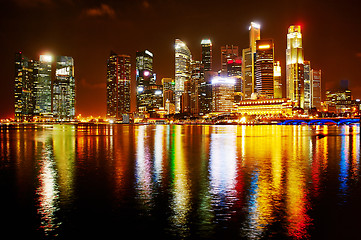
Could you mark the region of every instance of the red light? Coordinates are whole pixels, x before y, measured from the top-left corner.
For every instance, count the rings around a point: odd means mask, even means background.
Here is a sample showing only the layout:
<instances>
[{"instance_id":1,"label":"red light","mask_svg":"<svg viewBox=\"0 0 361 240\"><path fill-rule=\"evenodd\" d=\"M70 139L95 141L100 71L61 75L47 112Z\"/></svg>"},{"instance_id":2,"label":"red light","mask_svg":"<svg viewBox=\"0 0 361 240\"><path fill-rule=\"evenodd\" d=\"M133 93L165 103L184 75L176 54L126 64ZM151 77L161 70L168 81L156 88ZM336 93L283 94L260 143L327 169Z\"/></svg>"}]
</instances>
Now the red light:
<instances>
[{"instance_id":1,"label":"red light","mask_svg":"<svg viewBox=\"0 0 361 240\"><path fill-rule=\"evenodd\" d=\"M231 64L234 63L234 60L229 60L228 59L227 64Z\"/></svg>"},{"instance_id":2,"label":"red light","mask_svg":"<svg viewBox=\"0 0 361 240\"><path fill-rule=\"evenodd\" d=\"M242 60L237 60L235 61L237 64L241 64L242 62Z\"/></svg>"}]
</instances>

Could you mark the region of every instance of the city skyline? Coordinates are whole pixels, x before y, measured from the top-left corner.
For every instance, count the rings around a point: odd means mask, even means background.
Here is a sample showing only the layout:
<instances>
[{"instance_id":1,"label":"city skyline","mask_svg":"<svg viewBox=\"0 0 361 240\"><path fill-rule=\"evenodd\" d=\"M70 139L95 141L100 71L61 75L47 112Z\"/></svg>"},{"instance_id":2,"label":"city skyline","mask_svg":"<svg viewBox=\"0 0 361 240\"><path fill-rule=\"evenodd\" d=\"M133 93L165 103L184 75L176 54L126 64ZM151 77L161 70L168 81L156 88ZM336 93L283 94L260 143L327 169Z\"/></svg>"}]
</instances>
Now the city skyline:
<instances>
[{"instance_id":1,"label":"city skyline","mask_svg":"<svg viewBox=\"0 0 361 240\"><path fill-rule=\"evenodd\" d=\"M5 28L4 33L10 33L7 39L2 37L1 42L6 46L2 60L2 81L3 85L1 97L2 106L0 112L0 119L13 116L14 52L23 51L32 59L45 52L51 52L55 55L72 56L77 64L75 70L77 90L77 114L105 116L106 108L106 66L105 62L111 49L120 54L127 54L131 56L132 71L131 79L134 86L135 80L135 52L149 49L154 55L154 69L159 80L165 77L174 77L173 50L174 39L178 38L185 42L190 49L195 60L201 60L200 41L205 38L211 39L213 44L213 70L219 70L221 61L220 50L222 45L237 45L241 51L249 45L248 30L249 22L254 21L261 25L261 38L274 38L275 50L275 55L274 59L281 62L283 82L285 75L285 65L286 33L289 26L295 24L302 24L303 45L307 59L311 61L313 68L322 70L323 94L325 90L335 87L340 80L348 79L355 97L360 97L361 87L357 85L360 75L357 67L361 64L361 49L357 44L352 50L346 42L357 42L361 37L357 30L355 36L342 39L339 35L349 29L360 29L361 21L355 18L352 22L351 17L339 22L330 18L333 12L338 12L341 16L346 8L353 13L352 1L348 1L339 9L332 3L328 6L315 2L306 16L306 3L299 4L297 12L292 17L285 3L278 3L274 5L275 12L271 14L264 11L267 6L261 6L262 11L248 11L245 17L240 15L233 16L230 26L221 26L226 20L209 19L209 24L197 22L198 17L192 21L194 26L186 19L177 20L170 16L170 22L177 22L174 29L154 14L158 12L164 12L167 17L177 8L188 16L195 16L189 2L182 6L167 1L162 8L158 1L139 1L133 5L128 3L129 12L122 16L120 6L108 1L96 2L90 4L82 3L78 5L73 3L73 9L69 17L65 17L68 23L73 20L75 26L89 26L78 33L73 26L66 31L62 24L57 22L53 16L49 18L49 24L52 28L44 30L40 38L35 36L38 30L31 32L29 26L21 25L17 22L10 24L9 13L4 13L2 17ZM60 4L53 1L35 1L31 4L27 4L23 1L11 1L4 6L10 13L15 11L21 20L24 14L33 18L35 24L40 22L32 14L43 12L47 15L51 13L56 16L64 12L69 3L64 1ZM112 40L108 37L110 33L110 26L116 26L130 33L134 33L131 26L123 26L119 25L122 19L127 16L131 25L135 26L139 25L138 20L132 19L130 13L137 13L150 12L154 20L147 24L148 28L141 34L148 37L138 38L136 34L129 34L126 40L119 41L119 36ZM91 32L91 27L105 26L110 23L109 29L94 31L99 33L105 31L103 38L97 37L86 42L83 40L95 35ZM10 30L10 26L21 26L19 31L25 32L22 38L16 38ZM211 14L220 11L213 8L211 2L204 8ZM317 15L323 7L327 7L328 12L323 14L323 18ZM64 37L61 42L59 36L72 36L72 40ZM272 19L277 13L284 13L279 16ZM132 108L134 111L134 99L132 99ZM196 26L200 32L195 33ZM155 26L161 22L161 27ZM230 14L235 11L229 9ZM197 2L193 5L202 4Z\"/></svg>"}]
</instances>

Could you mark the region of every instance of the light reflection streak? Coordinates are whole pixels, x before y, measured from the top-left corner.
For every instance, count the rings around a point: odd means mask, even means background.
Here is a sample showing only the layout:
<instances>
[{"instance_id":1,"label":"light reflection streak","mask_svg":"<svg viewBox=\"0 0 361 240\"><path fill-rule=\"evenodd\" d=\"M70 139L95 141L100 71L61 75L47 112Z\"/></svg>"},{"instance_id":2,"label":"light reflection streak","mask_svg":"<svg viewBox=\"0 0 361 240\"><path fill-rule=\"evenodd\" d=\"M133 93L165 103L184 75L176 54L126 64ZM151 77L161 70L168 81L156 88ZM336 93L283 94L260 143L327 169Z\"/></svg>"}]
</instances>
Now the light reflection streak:
<instances>
[{"instance_id":1,"label":"light reflection streak","mask_svg":"<svg viewBox=\"0 0 361 240\"><path fill-rule=\"evenodd\" d=\"M114 191L115 197L115 205L120 206L124 201L124 197L128 195L126 193L127 187L127 181L129 181L129 176L132 174L129 174L129 159L131 156L131 150L134 143L132 142L133 138L130 138L129 130L129 126L122 126L118 128L114 125L109 125L109 134L107 137L107 142L108 144L107 149L109 149L109 158L114 167L114 174L113 172L115 187Z\"/></svg>"},{"instance_id":2,"label":"light reflection streak","mask_svg":"<svg viewBox=\"0 0 361 240\"><path fill-rule=\"evenodd\" d=\"M189 177L188 174L188 167L185 161L185 151L183 145L182 130L182 126L173 126L172 139L172 154L171 159L173 170L172 168L173 178L173 187L172 192L173 196L172 200L171 207L173 213L170 219L173 229L179 237L186 238L190 234L189 223L189 214L191 210L191 202L190 197L191 197Z\"/></svg>"},{"instance_id":3,"label":"light reflection streak","mask_svg":"<svg viewBox=\"0 0 361 240\"><path fill-rule=\"evenodd\" d=\"M341 133L341 141L340 160L340 164L339 162L340 168L339 178L340 184L339 188L341 195L343 199L343 203L347 202L346 201L345 197L347 196L348 188L348 178L349 172L348 174L349 168L350 143L349 140L350 136L349 135L349 127L347 126L342 126Z\"/></svg>"},{"instance_id":4,"label":"light reflection streak","mask_svg":"<svg viewBox=\"0 0 361 240\"><path fill-rule=\"evenodd\" d=\"M359 129L360 125L354 125L351 127L352 133L352 167L351 169L352 179L358 181L359 176L360 160L360 134Z\"/></svg>"},{"instance_id":5,"label":"light reflection streak","mask_svg":"<svg viewBox=\"0 0 361 240\"><path fill-rule=\"evenodd\" d=\"M217 127L215 132L211 132L210 143L210 174L212 201L212 206L216 209L215 222L225 221L231 218L231 210L233 205L237 199L236 183L237 171L236 140L237 136L232 125L231 128L227 127Z\"/></svg>"},{"instance_id":6,"label":"light reflection streak","mask_svg":"<svg viewBox=\"0 0 361 240\"><path fill-rule=\"evenodd\" d=\"M56 167L53 156L53 148L50 134L44 133L44 137L37 139L42 142L41 151L40 161L39 163L40 171L38 176L39 180L39 186L36 192L38 196L38 213L41 218L41 228L43 229L46 236L52 235L56 235L55 230L59 227L61 223L57 220L56 214L59 209L58 203L59 199L59 188L57 182L57 174Z\"/></svg>"},{"instance_id":7,"label":"light reflection streak","mask_svg":"<svg viewBox=\"0 0 361 240\"><path fill-rule=\"evenodd\" d=\"M154 167L155 181L157 184L162 185L163 161L164 140L165 130L165 126L161 125L157 125L155 129L154 140Z\"/></svg>"},{"instance_id":8,"label":"light reflection streak","mask_svg":"<svg viewBox=\"0 0 361 240\"><path fill-rule=\"evenodd\" d=\"M287 187L286 191L287 195L287 210L288 230L288 234L292 237L296 239L307 238L309 233L308 232L308 227L311 223L311 219L307 213L309 206L306 189L306 181L307 179L306 172L308 160L304 158L305 154L309 152L307 150L309 139L305 137L300 137L293 140L293 151L291 156L288 156L287 163ZM296 135L298 136L303 129L299 129Z\"/></svg>"},{"instance_id":9,"label":"light reflection streak","mask_svg":"<svg viewBox=\"0 0 361 240\"><path fill-rule=\"evenodd\" d=\"M252 171L250 174L251 179L250 181L248 199L248 211L247 220L242 230L244 231L244 236L251 239L258 239L266 236L267 230L277 219L278 212L281 207L283 174L282 153L281 153L283 145L282 132L277 129L277 131L271 127L267 126L255 130L258 137L256 141L248 141L246 144L246 149L255 149L252 153L252 157L255 158L253 168L247 171Z\"/></svg>"},{"instance_id":10,"label":"light reflection streak","mask_svg":"<svg viewBox=\"0 0 361 240\"><path fill-rule=\"evenodd\" d=\"M60 193L63 199L69 203L72 199L74 187L73 188L74 170L75 148L75 138L74 134L75 126L63 125L58 126L56 124L53 129L53 149L54 159L56 163L59 187Z\"/></svg>"},{"instance_id":11,"label":"light reflection streak","mask_svg":"<svg viewBox=\"0 0 361 240\"><path fill-rule=\"evenodd\" d=\"M136 132L136 181L137 199L141 201L139 202L146 212L146 214L150 214L150 211L153 205L152 192L153 194L152 177L152 170L150 153L149 148L149 138L146 133L147 126L139 126Z\"/></svg>"},{"instance_id":12,"label":"light reflection streak","mask_svg":"<svg viewBox=\"0 0 361 240\"><path fill-rule=\"evenodd\" d=\"M201 186L199 194L200 200L199 209L198 207L198 212L200 216L200 220L201 224L200 229L204 234L206 236L212 236L214 226L212 222L214 215L211 204L212 198L210 194L210 188L208 172L209 156L209 130L211 126L207 125L201 127L201 139L200 156L201 160L200 181Z\"/></svg>"}]
</instances>

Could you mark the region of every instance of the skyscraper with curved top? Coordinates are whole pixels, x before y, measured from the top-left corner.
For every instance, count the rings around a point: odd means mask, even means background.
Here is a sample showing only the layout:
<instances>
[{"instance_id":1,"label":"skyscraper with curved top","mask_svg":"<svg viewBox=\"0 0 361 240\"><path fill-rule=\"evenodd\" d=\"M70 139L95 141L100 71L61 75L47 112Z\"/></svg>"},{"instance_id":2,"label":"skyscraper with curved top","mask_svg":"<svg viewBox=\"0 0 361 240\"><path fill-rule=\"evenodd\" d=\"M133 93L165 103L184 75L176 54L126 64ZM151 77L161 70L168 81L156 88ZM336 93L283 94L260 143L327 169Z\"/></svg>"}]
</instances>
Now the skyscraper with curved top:
<instances>
[{"instance_id":1,"label":"skyscraper with curved top","mask_svg":"<svg viewBox=\"0 0 361 240\"><path fill-rule=\"evenodd\" d=\"M304 56L302 44L302 39L301 26L297 25L293 25L289 27L287 37L286 62L286 97L292 100L296 107L304 108Z\"/></svg>"},{"instance_id":2,"label":"skyscraper with curved top","mask_svg":"<svg viewBox=\"0 0 361 240\"><path fill-rule=\"evenodd\" d=\"M185 89L184 86L185 81L189 80L191 75L190 68L191 58L191 53L185 43L178 39L176 39L175 42L175 112L178 113L182 112L182 93L183 95Z\"/></svg>"}]
</instances>

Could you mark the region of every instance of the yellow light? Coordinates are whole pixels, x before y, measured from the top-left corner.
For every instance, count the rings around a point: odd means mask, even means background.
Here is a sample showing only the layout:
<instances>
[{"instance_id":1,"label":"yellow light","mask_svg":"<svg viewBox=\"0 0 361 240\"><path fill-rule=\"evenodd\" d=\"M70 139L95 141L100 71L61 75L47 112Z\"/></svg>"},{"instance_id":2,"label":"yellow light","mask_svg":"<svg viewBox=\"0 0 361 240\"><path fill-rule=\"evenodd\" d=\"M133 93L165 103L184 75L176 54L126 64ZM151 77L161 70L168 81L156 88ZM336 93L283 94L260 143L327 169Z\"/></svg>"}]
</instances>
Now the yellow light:
<instances>
[{"instance_id":1,"label":"yellow light","mask_svg":"<svg viewBox=\"0 0 361 240\"><path fill-rule=\"evenodd\" d=\"M262 49L269 49L270 47L270 45L261 45L257 48Z\"/></svg>"}]
</instances>

